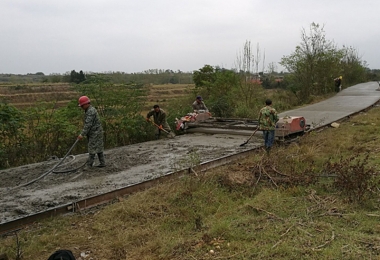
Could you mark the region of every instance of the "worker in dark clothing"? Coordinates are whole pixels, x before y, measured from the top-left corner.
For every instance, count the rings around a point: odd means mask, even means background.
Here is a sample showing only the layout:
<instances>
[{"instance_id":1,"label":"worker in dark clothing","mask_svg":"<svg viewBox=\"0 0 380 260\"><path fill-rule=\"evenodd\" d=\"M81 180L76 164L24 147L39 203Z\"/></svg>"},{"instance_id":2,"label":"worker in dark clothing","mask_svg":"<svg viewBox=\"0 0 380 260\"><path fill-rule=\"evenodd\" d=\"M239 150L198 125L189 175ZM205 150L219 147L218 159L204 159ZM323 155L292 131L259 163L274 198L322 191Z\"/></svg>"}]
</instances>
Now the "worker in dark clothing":
<instances>
[{"instance_id":1,"label":"worker in dark clothing","mask_svg":"<svg viewBox=\"0 0 380 260\"><path fill-rule=\"evenodd\" d=\"M162 130L164 130L169 133L169 136L172 137L175 135L171 132L171 129L168 123L167 122L166 116L166 112L157 105L154 105L152 110L147 114L146 119L147 122L150 122L150 117L154 116L153 117L153 120L154 122L158 127L156 131L156 139L159 139L161 134Z\"/></svg>"},{"instance_id":2,"label":"worker in dark clothing","mask_svg":"<svg viewBox=\"0 0 380 260\"><path fill-rule=\"evenodd\" d=\"M261 109L259 115L259 128L263 133L264 138L265 150L266 150L268 154L273 144L275 136L275 131L276 123L278 122L279 118L277 114L277 112L272 106L272 101L268 98L265 103L266 103L266 106Z\"/></svg>"},{"instance_id":3,"label":"worker in dark clothing","mask_svg":"<svg viewBox=\"0 0 380 260\"><path fill-rule=\"evenodd\" d=\"M336 92L340 92L342 88L342 76L340 76L334 79L335 85L335 90Z\"/></svg>"},{"instance_id":4,"label":"worker in dark clothing","mask_svg":"<svg viewBox=\"0 0 380 260\"><path fill-rule=\"evenodd\" d=\"M197 96L195 101L193 102L192 107L195 113L197 113L201 110L204 110L204 112L209 112L209 111L204 102L203 101L203 100L201 96Z\"/></svg>"},{"instance_id":5,"label":"worker in dark clothing","mask_svg":"<svg viewBox=\"0 0 380 260\"><path fill-rule=\"evenodd\" d=\"M103 150L104 152L103 135L103 131L101 123L100 118L97 111L90 103L90 99L86 96L81 96L78 101L78 105L85 111L84 124L83 129L81 133L78 137L79 140L82 140L85 135L88 140L88 148L89 158L87 162L87 167L92 167L95 159L95 155L97 154L100 163L97 167L106 167Z\"/></svg>"}]
</instances>

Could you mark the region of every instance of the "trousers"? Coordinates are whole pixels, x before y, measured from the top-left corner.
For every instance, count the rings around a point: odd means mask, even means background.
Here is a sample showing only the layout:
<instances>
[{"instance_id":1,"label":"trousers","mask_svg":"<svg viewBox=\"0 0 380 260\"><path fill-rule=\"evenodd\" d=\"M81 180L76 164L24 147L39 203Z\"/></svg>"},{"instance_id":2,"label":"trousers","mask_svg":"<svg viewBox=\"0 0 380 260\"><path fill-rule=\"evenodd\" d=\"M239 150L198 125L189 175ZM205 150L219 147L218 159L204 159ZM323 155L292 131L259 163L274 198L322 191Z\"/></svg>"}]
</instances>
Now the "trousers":
<instances>
[{"instance_id":1,"label":"trousers","mask_svg":"<svg viewBox=\"0 0 380 260\"><path fill-rule=\"evenodd\" d=\"M265 149L267 150L271 149L272 146L274 141L275 131L276 130L263 130L264 141Z\"/></svg>"}]
</instances>

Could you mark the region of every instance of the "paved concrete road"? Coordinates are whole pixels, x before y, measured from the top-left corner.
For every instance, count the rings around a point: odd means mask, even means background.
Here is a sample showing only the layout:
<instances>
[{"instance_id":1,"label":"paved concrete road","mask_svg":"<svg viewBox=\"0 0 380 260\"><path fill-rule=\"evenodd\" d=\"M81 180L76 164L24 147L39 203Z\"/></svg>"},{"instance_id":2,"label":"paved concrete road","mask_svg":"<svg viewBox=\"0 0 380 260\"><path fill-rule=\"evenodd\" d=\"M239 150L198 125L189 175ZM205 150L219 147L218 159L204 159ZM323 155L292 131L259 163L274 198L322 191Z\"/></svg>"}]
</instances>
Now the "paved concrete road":
<instances>
[{"instance_id":1,"label":"paved concrete road","mask_svg":"<svg viewBox=\"0 0 380 260\"><path fill-rule=\"evenodd\" d=\"M284 112L279 114L280 117L289 116L301 116L305 117L307 124L310 124L311 128L316 128L322 125L326 125L353 114L372 106L380 100L380 91L376 90L380 87L377 82L371 82L355 85L343 90L330 99L311 105L304 107Z\"/></svg>"}]
</instances>

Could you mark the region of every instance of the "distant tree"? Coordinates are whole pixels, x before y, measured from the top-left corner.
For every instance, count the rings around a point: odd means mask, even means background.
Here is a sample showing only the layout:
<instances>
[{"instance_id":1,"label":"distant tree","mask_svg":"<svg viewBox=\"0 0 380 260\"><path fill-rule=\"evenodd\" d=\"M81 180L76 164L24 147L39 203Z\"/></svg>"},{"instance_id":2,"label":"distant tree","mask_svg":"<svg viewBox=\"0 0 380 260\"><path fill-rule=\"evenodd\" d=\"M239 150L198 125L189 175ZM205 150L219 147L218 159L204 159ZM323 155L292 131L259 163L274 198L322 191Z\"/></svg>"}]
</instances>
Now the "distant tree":
<instances>
[{"instance_id":1,"label":"distant tree","mask_svg":"<svg viewBox=\"0 0 380 260\"><path fill-rule=\"evenodd\" d=\"M77 84L82 82L86 79L84 74L82 70L78 73L74 70L72 70L70 74L70 82L75 83Z\"/></svg>"},{"instance_id":2,"label":"distant tree","mask_svg":"<svg viewBox=\"0 0 380 260\"><path fill-rule=\"evenodd\" d=\"M49 77L51 82L54 83L58 83L62 81L62 76L59 74L50 74Z\"/></svg>"},{"instance_id":3,"label":"distant tree","mask_svg":"<svg viewBox=\"0 0 380 260\"><path fill-rule=\"evenodd\" d=\"M77 75L78 73L74 70L72 70L70 74L70 82L78 83L77 82Z\"/></svg>"},{"instance_id":4,"label":"distant tree","mask_svg":"<svg viewBox=\"0 0 380 260\"><path fill-rule=\"evenodd\" d=\"M194 71L193 74L193 80L197 89L198 88L205 87L208 91L210 88L209 86L213 84L215 82L216 78L216 74L214 69L215 68L210 65L205 65L205 66L197 71Z\"/></svg>"},{"instance_id":5,"label":"distant tree","mask_svg":"<svg viewBox=\"0 0 380 260\"><path fill-rule=\"evenodd\" d=\"M272 62L268 64L268 72L269 74L273 74L277 72L277 65L273 62Z\"/></svg>"},{"instance_id":6,"label":"distant tree","mask_svg":"<svg viewBox=\"0 0 380 260\"><path fill-rule=\"evenodd\" d=\"M86 79L85 75L82 70L79 72L78 79L79 83L85 81Z\"/></svg>"},{"instance_id":7,"label":"distant tree","mask_svg":"<svg viewBox=\"0 0 380 260\"><path fill-rule=\"evenodd\" d=\"M169 81L169 83L174 84L178 84L178 78L174 76L172 76Z\"/></svg>"},{"instance_id":8,"label":"distant tree","mask_svg":"<svg viewBox=\"0 0 380 260\"><path fill-rule=\"evenodd\" d=\"M343 46L343 50L342 67L342 71L344 75L343 84L346 85L351 85L366 81L367 79L367 75L366 62L362 60L358 53L358 51L354 48L350 46L349 47L345 46Z\"/></svg>"},{"instance_id":9,"label":"distant tree","mask_svg":"<svg viewBox=\"0 0 380 260\"><path fill-rule=\"evenodd\" d=\"M217 67L213 67L209 65L206 65L198 71L194 71L193 77L196 87L194 92L195 96L201 94L207 101L208 106L213 112L215 116L221 116L225 117L232 116L235 111L235 107L240 103L244 103L244 96L239 88L241 79L240 75L233 70L229 70Z\"/></svg>"},{"instance_id":10,"label":"distant tree","mask_svg":"<svg viewBox=\"0 0 380 260\"><path fill-rule=\"evenodd\" d=\"M319 24L311 23L309 35L304 28L301 33L301 42L290 56L284 56L281 60L280 64L284 66L292 75L289 79L291 82L291 90L301 99L306 102L307 102L311 94L324 94L333 91L333 86L332 82L333 78L342 73L341 61L344 55L343 50L338 50L334 43L326 39L324 29Z\"/></svg>"},{"instance_id":11,"label":"distant tree","mask_svg":"<svg viewBox=\"0 0 380 260\"><path fill-rule=\"evenodd\" d=\"M252 107L253 103L256 103L258 95L261 89L260 82L259 63L260 65L262 53L261 55L259 44L257 44L256 51L256 56L253 55L252 49L252 45L250 41L246 41L244 45L243 50L238 54L236 62L236 70L238 71L240 79L237 84L238 90L236 93L238 95L238 99L244 103L245 109Z\"/></svg>"},{"instance_id":12,"label":"distant tree","mask_svg":"<svg viewBox=\"0 0 380 260\"><path fill-rule=\"evenodd\" d=\"M367 80L376 81L380 81L380 69L372 69L372 70L367 68L366 71L366 73L367 77L366 75Z\"/></svg>"}]
</instances>

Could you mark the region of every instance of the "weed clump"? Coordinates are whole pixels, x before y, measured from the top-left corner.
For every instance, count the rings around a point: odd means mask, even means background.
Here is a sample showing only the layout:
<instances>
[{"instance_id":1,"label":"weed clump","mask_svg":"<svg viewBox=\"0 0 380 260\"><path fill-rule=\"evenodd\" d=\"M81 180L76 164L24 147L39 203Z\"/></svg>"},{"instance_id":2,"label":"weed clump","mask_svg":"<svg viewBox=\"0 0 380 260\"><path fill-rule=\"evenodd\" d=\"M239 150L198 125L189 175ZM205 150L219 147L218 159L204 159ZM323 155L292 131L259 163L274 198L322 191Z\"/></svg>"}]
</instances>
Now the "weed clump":
<instances>
[{"instance_id":1,"label":"weed clump","mask_svg":"<svg viewBox=\"0 0 380 260\"><path fill-rule=\"evenodd\" d=\"M364 158L358 154L355 154L346 158L341 157L338 161L334 162L330 159L325 165L325 169L328 174L332 175L336 175L333 184L334 187L339 190L342 194L346 196L350 202L361 202L367 198L378 187L380 183L380 179L374 167L369 165L369 153Z\"/></svg>"}]
</instances>

